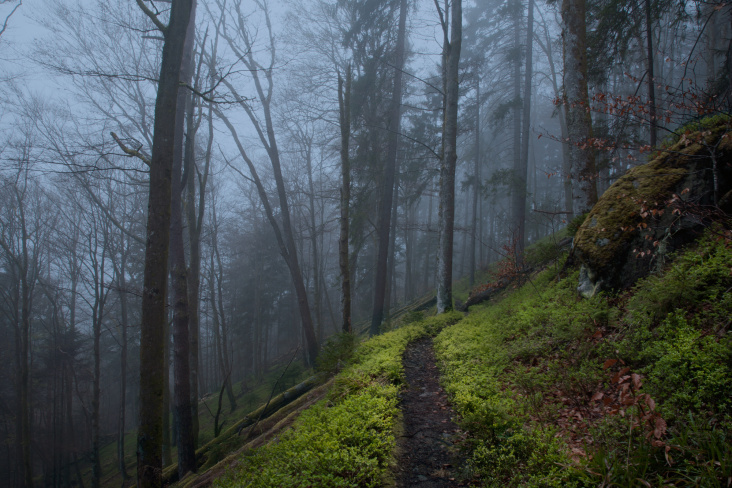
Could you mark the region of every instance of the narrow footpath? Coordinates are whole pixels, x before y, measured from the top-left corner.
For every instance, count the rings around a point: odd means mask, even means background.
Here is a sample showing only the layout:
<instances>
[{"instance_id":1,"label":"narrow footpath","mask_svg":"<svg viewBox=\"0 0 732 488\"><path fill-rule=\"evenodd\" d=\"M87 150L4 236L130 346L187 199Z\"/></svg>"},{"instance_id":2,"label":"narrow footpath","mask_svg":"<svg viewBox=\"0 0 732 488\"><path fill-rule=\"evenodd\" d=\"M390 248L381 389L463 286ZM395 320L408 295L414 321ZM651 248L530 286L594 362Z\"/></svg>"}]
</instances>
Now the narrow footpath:
<instances>
[{"instance_id":1,"label":"narrow footpath","mask_svg":"<svg viewBox=\"0 0 732 488\"><path fill-rule=\"evenodd\" d=\"M432 338L427 337L411 343L405 351L403 362L408 388L401 393L401 405L405 430L398 442L400 457L396 476L397 486L402 487L441 488L462 486L457 481L455 462L456 451L452 448L458 434L458 428L452 420L454 413L448 402L447 396L439 383L439 371L436 365L432 344Z\"/></svg>"}]
</instances>

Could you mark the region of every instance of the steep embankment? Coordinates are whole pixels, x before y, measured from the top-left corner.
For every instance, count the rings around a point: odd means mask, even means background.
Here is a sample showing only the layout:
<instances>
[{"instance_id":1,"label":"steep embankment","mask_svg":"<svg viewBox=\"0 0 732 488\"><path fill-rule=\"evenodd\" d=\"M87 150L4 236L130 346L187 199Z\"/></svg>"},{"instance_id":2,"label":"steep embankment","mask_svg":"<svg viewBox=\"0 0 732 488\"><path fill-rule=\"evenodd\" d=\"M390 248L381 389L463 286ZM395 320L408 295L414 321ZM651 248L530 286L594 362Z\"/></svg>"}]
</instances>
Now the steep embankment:
<instances>
[{"instance_id":1,"label":"steep embankment","mask_svg":"<svg viewBox=\"0 0 732 488\"><path fill-rule=\"evenodd\" d=\"M331 343L323 356L337 366L344 360L349 366L337 375L326 398L301 413L290 429L277 435L278 441L246 452L234 460L215 486L293 487L428 486L553 487L732 486L732 335L730 331L732 304L732 222L724 211L729 192L732 152L726 118L720 118L659 153L651 165L634 170L612 187L580 227L569 262L555 239L536 245L525 259L535 265L551 256L551 265L529 277L521 273L499 273L485 303L471 307L468 315L453 314L420 320L356 346L342 337ZM439 373L424 338L432 335Z\"/></svg>"},{"instance_id":2,"label":"steep embankment","mask_svg":"<svg viewBox=\"0 0 732 488\"><path fill-rule=\"evenodd\" d=\"M732 220L729 215L732 184L732 147L728 117L718 117L700 122L698 132L684 131L679 140L656 154L650 163L632 170L609 189L581 225L563 275L557 265L535 275L518 289L505 288L492 302L470 308L468 317L436 336L435 347L444 375L443 380L467 436L464 447L469 456L463 477L482 486L625 486L732 486L732 343Z\"/></svg>"},{"instance_id":3,"label":"steep embankment","mask_svg":"<svg viewBox=\"0 0 732 488\"><path fill-rule=\"evenodd\" d=\"M676 256L663 272L641 280L632 289L616 294L600 294L586 300L577 295L578 270L560 279L555 267L544 271L517 290L492 303L474 307L465 319L436 336L435 347L444 372L444 384L461 419L460 426L469 432L465 445L470 457L464 476L487 486L729 486L732 473L732 451L729 440L732 429L732 340L730 332L730 311L732 307L732 232L712 228L701 241Z\"/></svg>"}]
</instances>

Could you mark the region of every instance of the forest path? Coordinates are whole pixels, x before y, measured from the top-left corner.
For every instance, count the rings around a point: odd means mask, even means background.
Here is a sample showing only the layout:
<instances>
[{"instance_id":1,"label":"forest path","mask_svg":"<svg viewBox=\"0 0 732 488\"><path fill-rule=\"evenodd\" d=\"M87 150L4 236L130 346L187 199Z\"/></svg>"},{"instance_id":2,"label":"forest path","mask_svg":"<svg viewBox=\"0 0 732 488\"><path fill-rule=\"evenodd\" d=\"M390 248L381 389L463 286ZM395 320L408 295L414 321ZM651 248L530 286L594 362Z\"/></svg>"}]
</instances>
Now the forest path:
<instances>
[{"instance_id":1,"label":"forest path","mask_svg":"<svg viewBox=\"0 0 732 488\"><path fill-rule=\"evenodd\" d=\"M404 431L398 442L399 461L396 473L396 486L403 487L440 488L461 486L456 479L455 457L456 453L452 447L458 436L458 427L452 420L454 413L450 405L446 394L439 383L439 374L432 345L432 338L426 337L409 344L403 356L403 363L408 387L400 393L403 416Z\"/></svg>"}]
</instances>

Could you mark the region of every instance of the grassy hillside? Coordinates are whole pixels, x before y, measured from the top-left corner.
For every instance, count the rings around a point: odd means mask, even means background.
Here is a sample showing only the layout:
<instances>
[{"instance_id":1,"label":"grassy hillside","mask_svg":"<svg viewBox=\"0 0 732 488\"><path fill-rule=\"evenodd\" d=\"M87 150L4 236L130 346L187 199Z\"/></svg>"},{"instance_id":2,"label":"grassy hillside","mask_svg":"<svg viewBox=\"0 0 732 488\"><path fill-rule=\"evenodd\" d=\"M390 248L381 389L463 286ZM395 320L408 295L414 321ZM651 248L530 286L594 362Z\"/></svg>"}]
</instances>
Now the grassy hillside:
<instances>
[{"instance_id":1,"label":"grassy hillside","mask_svg":"<svg viewBox=\"0 0 732 488\"><path fill-rule=\"evenodd\" d=\"M464 434L457 457L463 458L461 476L469 485L522 487L671 486L725 487L732 485L732 450L729 439L732 427L732 346L730 324L732 305L732 232L711 229L702 239L671 257L662 271L641 281L628 291L582 299L577 292L577 270L560 275L563 256L519 286L509 286L491 301L471 308L466 317L458 313L424 319L421 312L405 314L402 327L355 346L342 338L331 343L323 357L332 365L349 364L337 377L326 399L304 412L277 441L245 453L214 485L220 487L349 487L389 485L400 415L398 393L404 380L401 358L408 343L426 334L437 334L434 342L444 386L450 396Z\"/></svg>"},{"instance_id":2,"label":"grassy hillside","mask_svg":"<svg viewBox=\"0 0 732 488\"><path fill-rule=\"evenodd\" d=\"M467 460L463 476L485 486L729 486L732 481L732 450L729 438L732 426L732 346L730 328L732 305L732 234L719 229L677 254L661 273L639 281L633 289L619 294L602 294L588 300L577 297L577 271L560 278L556 266L539 273L520 288L503 293L497 300L471 308L468 317L438 335L434 345L444 373L443 382L469 435L463 443Z\"/></svg>"},{"instance_id":3,"label":"grassy hillside","mask_svg":"<svg viewBox=\"0 0 732 488\"><path fill-rule=\"evenodd\" d=\"M327 398L302 413L290 429L275 442L249 452L240 458L237 465L215 483L217 487L352 487L373 487L388 483L390 467L393 461L399 412L397 395L404 378L401 357L408 343L426 334L435 332L459 319L462 315L455 313L425 319L370 339L357 346L352 356L350 341L337 340L331 342L325 355L349 361L350 365L339 374Z\"/></svg>"}]
</instances>

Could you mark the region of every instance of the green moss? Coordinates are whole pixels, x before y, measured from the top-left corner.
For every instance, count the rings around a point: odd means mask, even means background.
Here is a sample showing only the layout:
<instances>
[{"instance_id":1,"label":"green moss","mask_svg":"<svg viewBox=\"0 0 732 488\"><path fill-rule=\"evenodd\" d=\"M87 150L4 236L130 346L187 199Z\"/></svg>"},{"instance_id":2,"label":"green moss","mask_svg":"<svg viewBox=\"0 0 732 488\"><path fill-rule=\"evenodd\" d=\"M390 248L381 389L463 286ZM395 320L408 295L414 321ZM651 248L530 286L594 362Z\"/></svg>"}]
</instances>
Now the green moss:
<instances>
[{"instance_id":1,"label":"green moss","mask_svg":"<svg viewBox=\"0 0 732 488\"><path fill-rule=\"evenodd\" d=\"M435 348L443 373L443 383L468 435L465 445L468 455L468 476L480 479L481 486L597 486L601 484L626 487L652 486L723 486L732 471L732 450L728 444L732 429L732 403L728 397L732 384L732 334L729 330L729 311L732 307L732 245L722 237L720 229L713 229L703 240L679 253L663 273L643 279L623 297L601 294L585 301L578 298L574 289L576 273L557 283L552 269L495 303L473 307L469 316L436 336ZM569 433L554 429L565 420L568 404L584 414L598 405L590 399L598 391L611 391L610 378L618 369L605 370L602 364L609 358L617 358L641 376L642 385L637 395L650 395L669 428L662 441L673 449L667 454L663 446L654 446L636 420L642 415L638 407L624 405L625 415L609 415L588 424L592 443L585 446L589 456L571 461L561 436Z\"/></svg>"},{"instance_id":2,"label":"green moss","mask_svg":"<svg viewBox=\"0 0 732 488\"><path fill-rule=\"evenodd\" d=\"M729 131L728 118L718 118L706 124L704 130L686 136L666 149L656 153L654 158L646 164L631 169L608 189L592 209L577 233L575 243L583 258L596 270L612 265L618 251L632 238L639 233L650 233L650 230L644 230L641 207L663 210L673 191L689 174L689 167L697 161L697 156L704 154L708 147L716 147L716 151L726 151L732 148L732 137L728 137ZM695 142L699 137L703 143Z\"/></svg>"},{"instance_id":3,"label":"green moss","mask_svg":"<svg viewBox=\"0 0 732 488\"><path fill-rule=\"evenodd\" d=\"M575 244L595 267L601 268L608 265L621 247L639 231L638 227L641 204L651 207L661 204L670 197L669 191L689 173L684 167L670 167L666 158L658 158L648 163L632 169L611 186L593 208L576 234Z\"/></svg>"},{"instance_id":4,"label":"green moss","mask_svg":"<svg viewBox=\"0 0 732 488\"><path fill-rule=\"evenodd\" d=\"M217 487L370 487L380 486L388 477L396 444L395 439L398 428L398 392L404 381L402 355L408 343L425 335L435 333L463 317L458 312L428 318L372 338L357 346L353 354L351 337L337 337L329 347L331 359L327 362L348 361L349 365L338 375L326 399L301 414L291 429L283 434L278 441L248 453L239 460L238 465L215 483Z\"/></svg>"}]
</instances>

